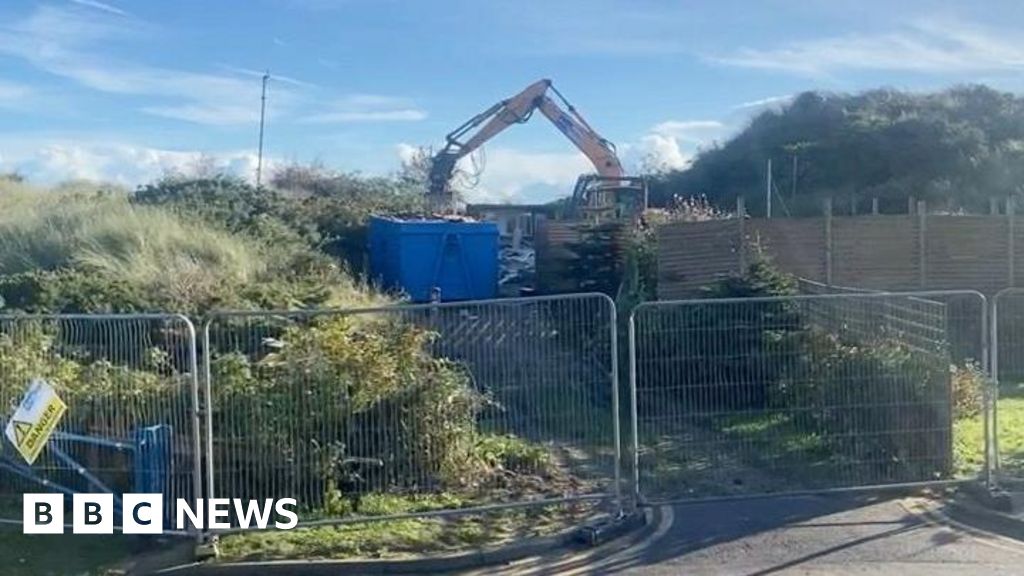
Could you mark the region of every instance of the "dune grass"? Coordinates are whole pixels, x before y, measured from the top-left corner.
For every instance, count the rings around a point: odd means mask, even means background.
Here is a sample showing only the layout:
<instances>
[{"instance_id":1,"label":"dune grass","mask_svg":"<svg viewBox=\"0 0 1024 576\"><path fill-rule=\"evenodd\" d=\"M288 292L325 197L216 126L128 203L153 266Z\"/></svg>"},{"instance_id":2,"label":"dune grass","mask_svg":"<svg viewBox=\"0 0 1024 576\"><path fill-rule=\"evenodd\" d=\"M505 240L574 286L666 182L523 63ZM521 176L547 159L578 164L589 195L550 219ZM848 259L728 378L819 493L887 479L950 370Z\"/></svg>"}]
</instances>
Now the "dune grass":
<instances>
[{"instance_id":1,"label":"dune grass","mask_svg":"<svg viewBox=\"0 0 1024 576\"><path fill-rule=\"evenodd\" d=\"M322 304L336 306L367 306L380 304L383 299L342 273L321 274L297 272L295 262L318 256L311 247L296 244L278 245L223 229L212 223L162 207L133 205L125 193L80 185L44 190L16 182L4 181L0 183L0 277L28 273L74 270L138 288L152 305L187 313L201 311L206 306L244 306L236 297L246 289L285 292L299 281L322 286L326 296Z\"/></svg>"},{"instance_id":2,"label":"dune grass","mask_svg":"<svg viewBox=\"0 0 1024 576\"><path fill-rule=\"evenodd\" d=\"M133 206L122 196L88 196L76 194L20 192L0 195L0 273L9 274L37 270L55 270L63 267L78 266L118 275L129 280L147 283L167 274L183 270L191 272L198 266L216 268L217 273L243 280L252 278L265 268L259 248L225 232L182 219L167 211Z\"/></svg>"}]
</instances>

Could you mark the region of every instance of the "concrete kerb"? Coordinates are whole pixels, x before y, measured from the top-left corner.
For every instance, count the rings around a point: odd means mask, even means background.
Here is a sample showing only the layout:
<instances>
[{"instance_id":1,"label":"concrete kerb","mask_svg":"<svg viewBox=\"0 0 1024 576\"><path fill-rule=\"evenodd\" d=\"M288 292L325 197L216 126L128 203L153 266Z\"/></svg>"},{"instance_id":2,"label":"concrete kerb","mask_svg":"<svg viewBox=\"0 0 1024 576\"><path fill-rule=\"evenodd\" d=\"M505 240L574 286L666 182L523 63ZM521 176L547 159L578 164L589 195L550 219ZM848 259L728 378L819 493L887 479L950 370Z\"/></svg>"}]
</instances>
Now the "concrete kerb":
<instances>
[{"instance_id":1,"label":"concrete kerb","mask_svg":"<svg viewBox=\"0 0 1024 576\"><path fill-rule=\"evenodd\" d=\"M942 500L942 511L952 519L963 524L1017 540L1024 541L1024 516L1020 515L1021 511L1020 506L1015 504L1013 494L1000 490L991 490L980 484L969 484L961 487L961 489L947 495Z\"/></svg>"},{"instance_id":2,"label":"concrete kerb","mask_svg":"<svg viewBox=\"0 0 1024 576\"><path fill-rule=\"evenodd\" d=\"M632 533L632 540L640 542L656 529L660 516L658 508L645 508L618 519L606 517L552 536L535 538L502 546L444 555L404 559L302 560L221 563L213 562L198 562L166 568L153 573L170 576L234 576L257 573L273 576L303 576L332 575L348 573L369 574L430 574L502 565L528 558L560 551L569 552L573 550L592 551Z\"/></svg>"}]
</instances>

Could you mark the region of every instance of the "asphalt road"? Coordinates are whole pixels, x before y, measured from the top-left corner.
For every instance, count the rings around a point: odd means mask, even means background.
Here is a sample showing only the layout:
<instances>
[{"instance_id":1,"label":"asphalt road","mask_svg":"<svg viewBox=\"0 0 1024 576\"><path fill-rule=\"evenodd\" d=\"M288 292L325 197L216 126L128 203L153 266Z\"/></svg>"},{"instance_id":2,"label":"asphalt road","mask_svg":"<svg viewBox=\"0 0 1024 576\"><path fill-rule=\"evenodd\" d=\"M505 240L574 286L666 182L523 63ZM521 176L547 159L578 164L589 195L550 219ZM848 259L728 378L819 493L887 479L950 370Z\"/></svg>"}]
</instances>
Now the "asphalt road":
<instances>
[{"instance_id":1,"label":"asphalt road","mask_svg":"<svg viewBox=\"0 0 1024 576\"><path fill-rule=\"evenodd\" d=\"M897 498L863 495L776 498L663 507L652 532L642 540L589 553L561 554L523 560L500 570L488 569L486 574L553 574L690 575L717 574L740 575L844 575L887 574L932 576L990 574L1024 574L1024 543L978 531L948 519L932 501L918 498Z\"/></svg>"}]
</instances>

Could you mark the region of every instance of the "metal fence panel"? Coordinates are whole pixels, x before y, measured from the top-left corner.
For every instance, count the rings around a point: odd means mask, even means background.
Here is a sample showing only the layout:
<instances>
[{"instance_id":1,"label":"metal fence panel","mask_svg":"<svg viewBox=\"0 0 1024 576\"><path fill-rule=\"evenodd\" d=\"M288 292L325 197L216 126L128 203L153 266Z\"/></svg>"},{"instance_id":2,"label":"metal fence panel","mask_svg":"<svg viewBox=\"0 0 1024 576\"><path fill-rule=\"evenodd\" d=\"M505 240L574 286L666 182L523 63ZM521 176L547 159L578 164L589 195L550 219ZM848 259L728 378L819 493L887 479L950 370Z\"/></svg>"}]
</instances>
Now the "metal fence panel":
<instances>
[{"instance_id":1,"label":"metal fence panel","mask_svg":"<svg viewBox=\"0 0 1024 576\"><path fill-rule=\"evenodd\" d=\"M843 294L644 303L630 318L631 383L634 474L640 498L653 502L949 481L974 476L987 469L983 366L987 352L987 313L984 295L974 292L923 292L914 294Z\"/></svg>"},{"instance_id":2,"label":"metal fence panel","mask_svg":"<svg viewBox=\"0 0 1024 576\"><path fill-rule=\"evenodd\" d=\"M0 460L0 519L20 523L23 492L111 492L115 494L115 525L120 525L120 495L126 492L164 494L165 522L172 522L175 498L197 498L201 488L199 419L197 410L198 388L195 329L189 320L179 315L65 315L54 316L0 315L0 401L3 407L3 427L34 378L49 382L68 407L58 427L34 464L28 465L5 438Z\"/></svg>"},{"instance_id":3,"label":"metal fence panel","mask_svg":"<svg viewBox=\"0 0 1024 576\"><path fill-rule=\"evenodd\" d=\"M297 497L303 524L345 522L365 518L363 503L386 495L452 497L441 513L586 499L616 499L619 483L619 447L615 308L610 298L597 294L402 306L360 310L322 310L295 312L230 312L213 315L204 330L208 440L209 495L244 498Z\"/></svg>"},{"instance_id":4,"label":"metal fence panel","mask_svg":"<svg viewBox=\"0 0 1024 576\"><path fill-rule=\"evenodd\" d=\"M1024 443L1021 439L1021 419L1024 415L1024 288L1007 288L996 294L992 301L992 343L991 368L996 387L992 424L995 459L995 470L1002 480L1024 480Z\"/></svg>"}]
</instances>

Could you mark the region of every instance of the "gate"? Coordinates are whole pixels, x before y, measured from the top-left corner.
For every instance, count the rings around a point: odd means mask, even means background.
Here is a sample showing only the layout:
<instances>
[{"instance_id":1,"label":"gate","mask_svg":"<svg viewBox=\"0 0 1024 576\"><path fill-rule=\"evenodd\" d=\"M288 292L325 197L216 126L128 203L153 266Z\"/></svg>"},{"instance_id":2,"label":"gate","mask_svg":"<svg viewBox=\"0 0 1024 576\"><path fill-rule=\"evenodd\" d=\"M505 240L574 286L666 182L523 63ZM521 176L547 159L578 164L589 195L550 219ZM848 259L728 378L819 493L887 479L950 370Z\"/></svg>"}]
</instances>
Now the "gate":
<instances>
[{"instance_id":1,"label":"gate","mask_svg":"<svg viewBox=\"0 0 1024 576\"><path fill-rule=\"evenodd\" d=\"M423 514L446 515L571 502L619 502L620 471L615 306L610 299L600 293L546 297L399 306L372 309L216 313L206 323L203 335L207 440L207 494L236 498L297 498L303 526Z\"/></svg>"},{"instance_id":2,"label":"gate","mask_svg":"<svg viewBox=\"0 0 1024 576\"><path fill-rule=\"evenodd\" d=\"M985 296L973 291L935 291L903 294L874 293L652 302L639 305L630 317L629 330L632 451L636 498L649 502L741 497L963 481L988 470L986 390L987 316Z\"/></svg>"},{"instance_id":3,"label":"gate","mask_svg":"<svg viewBox=\"0 0 1024 576\"><path fill-rule=\"evenodd\" d=\"M21 523L23 492L58 492L69 496L77 492L114 493L115 525L120 526L122 493L161 493L164 498L166 531L172 532L174 499L200 497L200 435L197 407L198 389L195 329L189 320L181 315L0 315L0 402L4 407L4 417L13 412L33 380L43 380L53 387L68 409L39 457L30 467L6 440L0 458L0 522Z\"/></svg>"}]
</instances>

